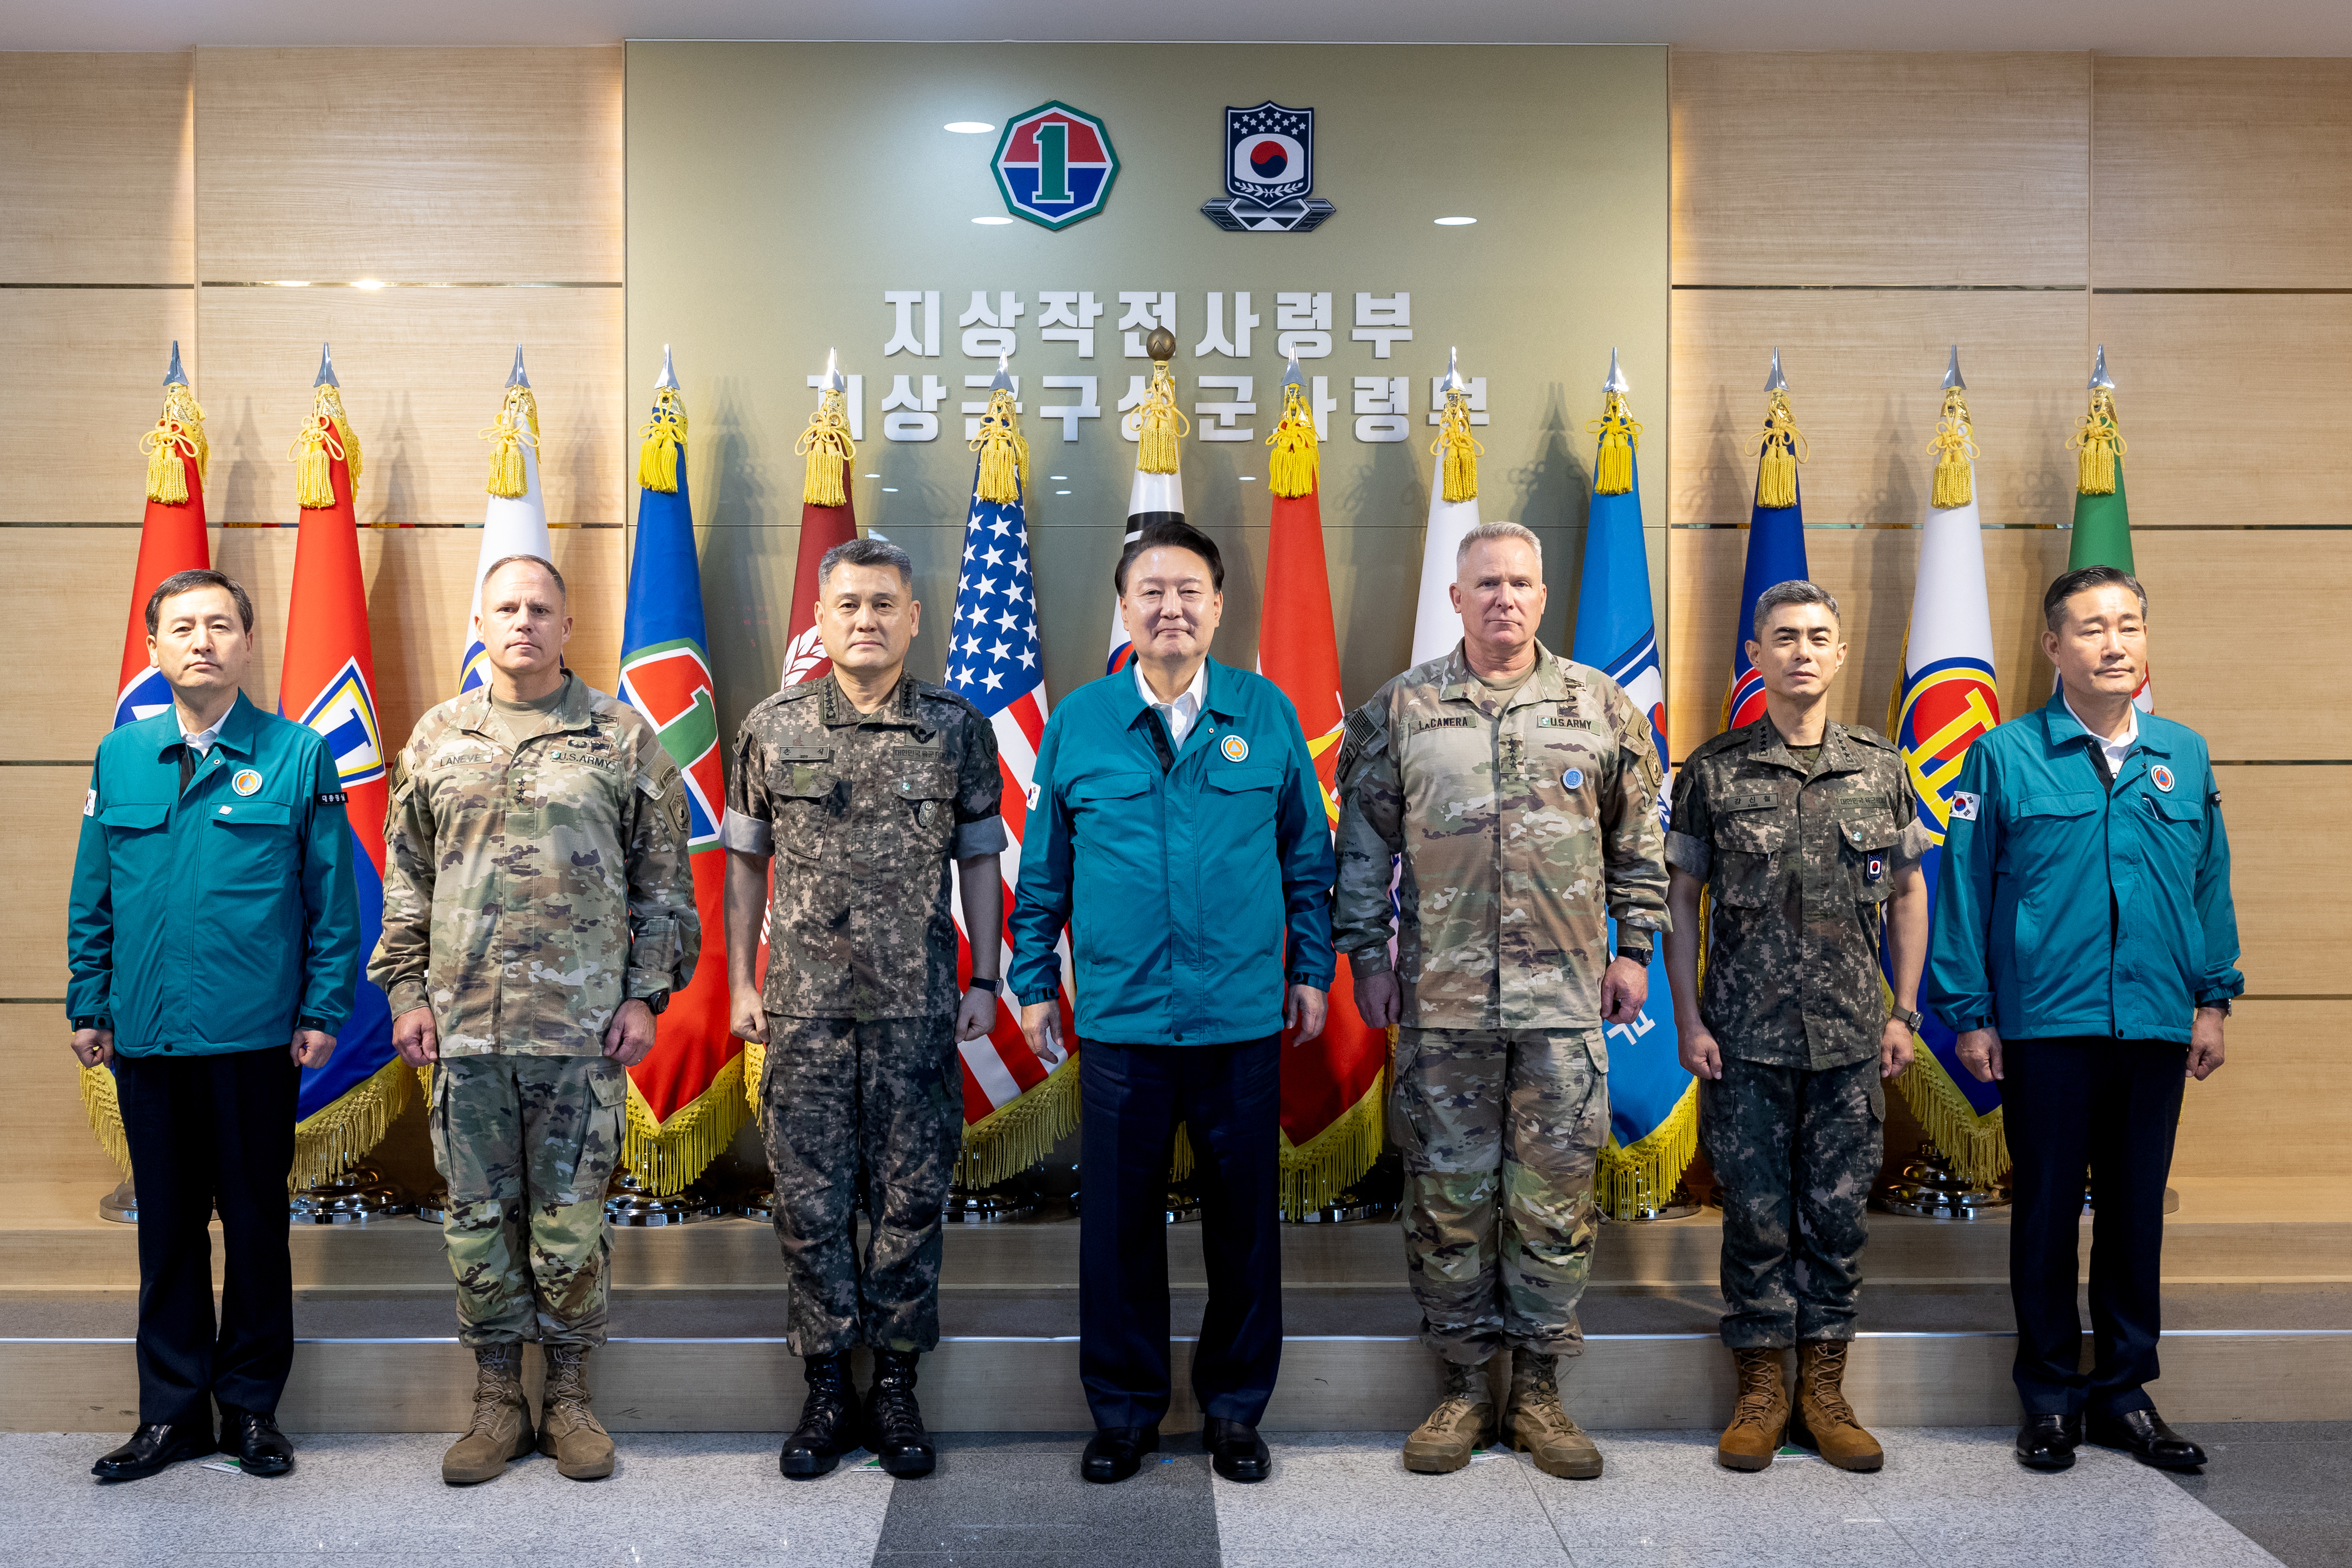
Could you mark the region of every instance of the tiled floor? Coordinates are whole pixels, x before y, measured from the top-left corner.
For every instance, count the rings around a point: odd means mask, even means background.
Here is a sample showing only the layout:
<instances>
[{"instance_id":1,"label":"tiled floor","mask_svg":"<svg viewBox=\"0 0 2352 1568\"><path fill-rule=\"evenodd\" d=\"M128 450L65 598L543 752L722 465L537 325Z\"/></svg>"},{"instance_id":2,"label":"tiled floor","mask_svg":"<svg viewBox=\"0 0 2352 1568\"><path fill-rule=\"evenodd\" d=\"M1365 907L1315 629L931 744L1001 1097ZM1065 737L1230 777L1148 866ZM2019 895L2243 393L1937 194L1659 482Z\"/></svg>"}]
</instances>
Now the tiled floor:
<instances>
[{"instance_id":1,"label":"tiled floor","mask_svg":"<svg viewBox=\"0 0 2352 1568\"><path fill-rule=\"evenodd\" d=\"M1077 1479L1078 1436L954 1436L930 1480L898 1484L866 1464L802 1485L777 1477L772 1435L624 1435L618 1473L595 1486L563 1481L546 1459L527 1459L493 1484L459 1492L437 1480L442 1436L305 1437L294 1477L268 1483L189 1464L133 1485L100 1489L86 1474L105 1441L84 1435L0 1435L0 1558L43 1564L354 1563L411 1568L708 1564L993 1565L1244 1568L1489 1563L1704 1568L2078 1565L2082 1568L2352 1568L2352 1427L2212 1426L2194 1431L2215 1455L2207 1475L2176 1480L2099 1449L2057 1477L2025 1473L2011 1459L2005 1430L1906 1430L1884 1433L1890 1462L1877 1476L1848 1476L1810 1458L1784 1459L1761 1475L1738 1476L1714 1467L1709 1433L1604 1433L1608 1474L1594 1482L1557 1481L1507 1453L1483 1456L1452 1477L1405 1474L1391 1434L1278 1435L1274 1478L1254 1488L1217 1480L1193 1441L1179 1437L1134 1481L1101 1489Z\"/></svg>"}]
</instances>

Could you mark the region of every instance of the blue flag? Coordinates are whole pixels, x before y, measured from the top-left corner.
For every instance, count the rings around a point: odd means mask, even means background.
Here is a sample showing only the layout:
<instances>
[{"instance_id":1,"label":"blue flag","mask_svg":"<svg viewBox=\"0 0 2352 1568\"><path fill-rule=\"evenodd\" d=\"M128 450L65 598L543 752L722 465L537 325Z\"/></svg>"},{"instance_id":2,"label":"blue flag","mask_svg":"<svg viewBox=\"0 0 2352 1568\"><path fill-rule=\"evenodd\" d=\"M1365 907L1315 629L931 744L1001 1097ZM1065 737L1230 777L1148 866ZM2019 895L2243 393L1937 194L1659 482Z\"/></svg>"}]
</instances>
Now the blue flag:
<instances>
[{"instance_id":1,"label":"blue flag","mask_svg":"<svg viewBox=\"0 0 2352 1568\"><path fill-rule=\"evenodd\" d=\"M1808 578L1801 494L1791 507L1768 507L1759 502L1752 511L1730 674L1720 725L1726 732L1756 722L1766 715L1766 694L1761 677L1748 658L1745 643L1750 639L1756 601L1765 590L1780 582Z\"/></svg>"}]
</instances>

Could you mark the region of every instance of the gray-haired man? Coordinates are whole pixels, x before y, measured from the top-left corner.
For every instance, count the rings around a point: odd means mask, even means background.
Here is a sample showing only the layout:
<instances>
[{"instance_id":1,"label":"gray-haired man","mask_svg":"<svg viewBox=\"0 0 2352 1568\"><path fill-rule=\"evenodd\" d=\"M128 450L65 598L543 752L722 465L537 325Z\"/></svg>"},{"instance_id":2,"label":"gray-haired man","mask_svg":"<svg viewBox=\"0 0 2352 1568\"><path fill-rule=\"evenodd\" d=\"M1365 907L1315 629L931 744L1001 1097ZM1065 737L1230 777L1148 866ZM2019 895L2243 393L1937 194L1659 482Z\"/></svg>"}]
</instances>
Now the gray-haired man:
<instances>
[{"instance_id":1,"label":"gray-haired man","mask_svg":"<svg viewBox=\"0 0 2352 1568\"><path fill-rule=\"evenodd\" d=\"M775 1223L792 1287L788 1343L804 1360L809 1396L779 1459L786 1477L814 1478L863 1443L895 1477L928 1475L936 1458L914 1397L917 1354L936 1347L942 1209L963 1126L959 1040L983 1035L994 1022L1003 905L1000 760L990 721L957 694L908 677L904 664L920 619L908 556L888 541L859 538L833 548L821 559L816 622L833 673L768 697L748 715L739 734L720 840L728 851L727 943L733 1032L768 1048L758 1097L777 1202ZM948 871L953 862L971 946L971 988L961 993ZM875 1352L876 1379L861 1422L849 1378L849 1353L861 1340ZM856 1248L856 1199L862 1185L871 1230L862 1257ZM754 976L764 905L771 955L763 988Z\"/></svg>"}]
</instances>

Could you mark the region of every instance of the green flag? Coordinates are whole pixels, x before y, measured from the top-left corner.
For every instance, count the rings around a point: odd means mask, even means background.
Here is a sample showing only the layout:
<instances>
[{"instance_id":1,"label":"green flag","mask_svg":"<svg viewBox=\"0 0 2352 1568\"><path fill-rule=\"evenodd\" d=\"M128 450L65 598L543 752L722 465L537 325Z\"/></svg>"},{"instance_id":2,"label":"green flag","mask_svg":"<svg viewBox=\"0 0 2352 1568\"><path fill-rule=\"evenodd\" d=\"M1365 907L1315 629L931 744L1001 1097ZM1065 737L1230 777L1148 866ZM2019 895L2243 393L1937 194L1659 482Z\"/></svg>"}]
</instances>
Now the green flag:
<instances>
[{"instance_id":1,"label":"green flag","mask_svg":"<svg viewBox=\"0 0 2352 1568\"><path fill-rule=\"evenodd\" d=\"M2136 576L2124 475L2125 443L2121 435L2102 344L2089 385L2090 405L2069 443L2078 453L2078 481L2067 570L2073 571L2100 565ZM2153 712L2152 671L2134 695L2134 703L2142 712Z\"/></svg>"},{"instance_id":2,"label":"green flag","mask_svg":"<svg viewBox=\"0 0 2352 1568\"><path fill-rule=\"evenodd\" d=\"M2136 576L2128 519L2123 459L2119 455L2114 462L2114 491L2106 494L2076 494L2073 517L2073 535L2067 567L2070 571L2092 566L2110 566Z\"/></svg>"}]
</instances>

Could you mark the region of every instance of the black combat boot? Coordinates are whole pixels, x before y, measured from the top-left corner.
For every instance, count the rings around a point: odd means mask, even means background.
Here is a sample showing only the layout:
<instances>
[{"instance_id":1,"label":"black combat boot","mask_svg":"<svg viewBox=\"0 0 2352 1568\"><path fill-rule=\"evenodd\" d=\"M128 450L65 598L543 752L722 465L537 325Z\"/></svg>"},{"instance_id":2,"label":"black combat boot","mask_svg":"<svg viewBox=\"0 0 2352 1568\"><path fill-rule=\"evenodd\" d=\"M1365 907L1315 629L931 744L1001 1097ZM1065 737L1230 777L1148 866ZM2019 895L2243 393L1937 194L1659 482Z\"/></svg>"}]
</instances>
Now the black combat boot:
<instances>
[{"instance_id":1,"label":"black combat boot","mask_svg":"<svg viewBox=\"0 0 2352 1568\"><path fill-rule=\"evenodd\" d=\"M849 1355L845 1352L804 1358L804 1372L808 1391L798 1427L785 1440L780 1455L780 1469L786 1478L811 1479L831 1472L843 1453L857 1446L856 1403L850 1375Z\"/></svg>"},{"instance_id":2,"label":"black combat boot","mask_svg":"<svg viewBox=\"0 0 2352 1568\"><path fill-rule=\"evenodd\" d=\"M877 1350L875 1354L876 1372L866 1406L866 1444L877 1457L883 1469L896 1478L909 1479L930 1475L936 1464L936 1451L922 1421L914 1392L917 1382L917 1353Z\"/></svg>"}]
</instances>

